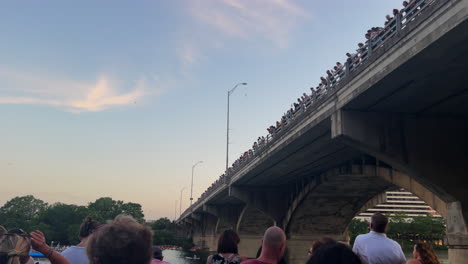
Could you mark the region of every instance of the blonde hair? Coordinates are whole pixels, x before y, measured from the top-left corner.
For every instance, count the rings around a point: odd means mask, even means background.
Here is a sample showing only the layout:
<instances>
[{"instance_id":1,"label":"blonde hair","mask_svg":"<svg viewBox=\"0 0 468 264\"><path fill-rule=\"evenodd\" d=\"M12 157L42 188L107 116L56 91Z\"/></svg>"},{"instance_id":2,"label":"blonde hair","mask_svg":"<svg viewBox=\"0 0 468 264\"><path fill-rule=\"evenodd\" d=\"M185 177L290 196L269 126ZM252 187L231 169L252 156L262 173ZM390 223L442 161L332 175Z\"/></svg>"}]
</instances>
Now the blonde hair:
<instances>
[{"instance_id":1,"label":"blonde hair","mask_svg":"<svg viewBox=\"0 0 468 264\"><path fill-rule=\"evenodd\" d=\"M0 226L0 263L11 264L21 264L26 263L29 258L29 253L31 245L29 236L26 234L21 234L11 233L6 230L3 226Z\"/></svg>"}]
</instances>

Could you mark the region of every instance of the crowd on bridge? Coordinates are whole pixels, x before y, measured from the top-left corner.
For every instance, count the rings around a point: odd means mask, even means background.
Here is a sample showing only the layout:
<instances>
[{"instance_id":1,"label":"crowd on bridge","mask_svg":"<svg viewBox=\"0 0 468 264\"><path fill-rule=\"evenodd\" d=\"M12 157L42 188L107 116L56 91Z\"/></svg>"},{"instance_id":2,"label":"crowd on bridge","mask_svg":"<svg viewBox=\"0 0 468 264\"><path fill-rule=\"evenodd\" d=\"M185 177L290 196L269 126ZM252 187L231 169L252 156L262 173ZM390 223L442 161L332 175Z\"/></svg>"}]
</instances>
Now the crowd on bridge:
<instances>
[{"instance_id":1,"label":"crowd on bridge","mask_svg":"<svg viewBox=\"0 0 468 264\"><path fill-rule=\"evenodd\" d=\"M138 222L130 216L120 215L103 225L88 217L81 224L78 236L81 242L77 245L68 248L62 252L57 252L47 244L44 234L39 230L28 234L17 228L8 231L0 225L0 264L33 264L34 260L30 256L31 248L41 253L53 264L170 264L164 261L161 248L153 246L153 233L147 225ZM311 246L308 251L303 253L306 264L441 264L430 244L424 243L415 243L413 253L413 258L407 261L401 247L397 242L386 237L385 233L387 229L388 219L384 214L376 213L371 218L370 233L359 235L356 239L352 248L345 242L339 242L329 237L325 237L317 241L310 241ZM238 251L239 237L234 230L225 230L218 239L217 253L207 258L207 264L286 264L288 261L285 255L288 247L284 231L279 226L272 226L266 230L259 244L259 248L255 259L248 259L240 255Z\"/></svg>"},{"instance_id":2,"label":"crowd on bridge","mask_svg":"<svg viewBox=\"0 0 468 264\"><path fill-rule=\"evenodd\" d=\"M300 120L300 116L319 105L322 100L336 88L349 73L354 71L358 68L379 48L395 35L398 30L404 25L415 19L416 16L420 15L423 8L431 4L434 0L410 0L402 2L402 9L396 8L392 10L392 15L385 15L384 27L371 27L364 35L365 41L357 44L356 52L350 53L346 53L346 59L345 63L337 62L331 69L327 70L325 75L320 77L320 80L315 87L310 87L310 93L304 93L291 106L283 115L279 121L267 128L268 136L261 136L253 143L252 148L240 155L217 181L212 184L201 196L200 199L204 198L219 186L225 183L226 179L237 172L246 164L261 152L270 143L276 138L286 131L287 127L292 127L292 124Z\"/></svg>"}]
</instances>

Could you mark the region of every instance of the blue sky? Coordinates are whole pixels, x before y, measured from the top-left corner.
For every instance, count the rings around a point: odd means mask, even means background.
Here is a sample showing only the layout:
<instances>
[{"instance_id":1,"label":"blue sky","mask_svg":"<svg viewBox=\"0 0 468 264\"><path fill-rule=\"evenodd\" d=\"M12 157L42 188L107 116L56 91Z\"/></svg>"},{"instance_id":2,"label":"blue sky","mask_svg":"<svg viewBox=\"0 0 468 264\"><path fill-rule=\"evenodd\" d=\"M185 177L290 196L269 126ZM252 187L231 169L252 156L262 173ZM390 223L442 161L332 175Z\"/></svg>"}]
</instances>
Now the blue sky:
<instances>
[{"instance_id":1,"label":"blue sky","mask_svg":"<svg viewBox=\"0 0 468 264\"><path fill-rule=\"evenodd\" d=\"M353 1L258 0L113 1L14 1L0 3L0 114L2 147L0 153L0 175L9 185L0 184L0 205L17 195L32 194L46 201L85 204L103 196L142 204L147 218L152 219L163 216L174 217L174 206L182 187L190 187L191 165L200 159L205 162L196 167L194 197L198 197L223 171L225 157L226 91L239 82L248 82L231 96L231 132L230 161L249 148L256 137L267 134L265 128L276 121L297 97L318 83L319 77L337 61L344 61L344 53L355 50L357 43L363 41L366 30L373 26L382 26L386 14L401 6L401 1L357 0ZM184 208L188 205L189 191L184 191Z\"/></svg>"}]
</instances>

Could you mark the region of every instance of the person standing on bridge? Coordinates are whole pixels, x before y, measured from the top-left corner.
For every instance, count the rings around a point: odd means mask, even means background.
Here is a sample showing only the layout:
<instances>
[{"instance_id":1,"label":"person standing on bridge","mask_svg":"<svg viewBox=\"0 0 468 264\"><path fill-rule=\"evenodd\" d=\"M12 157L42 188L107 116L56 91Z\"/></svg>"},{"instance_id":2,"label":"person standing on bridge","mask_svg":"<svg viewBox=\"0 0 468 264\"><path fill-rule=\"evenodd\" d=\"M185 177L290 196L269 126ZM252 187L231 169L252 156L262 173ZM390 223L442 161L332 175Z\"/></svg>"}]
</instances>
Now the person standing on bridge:
<instances>
[{"instance_id":1,"label":"person standing on bridge","mask_svg":"<svg viewBox=\"0 0 468 264\"><path fill-rule=\"evenodd\" d=\"M278 264L282 258L284 254L286 246L286 237L284 231L278 227L274 226L267 229L263 237L262 244L262 248L260 256L256 259L253 259L242 262L242 264Z\"/></svg>"},{"instance_id":2,"label":"person standing on bridge","mask_svg":"<svg viewBox=\"0 0 468 264\"><path fill-rule=\"evenodd\" d=\"M386 216L380 213L375 213L371 218L370 229L371 231L367 234L357 236L353 248L353 252L357 254L363 264L402 264L406 263L405 256L400 245L395 241L386 237L386 231L388 223L388 220Z\"/></svg>"}]
</instances>

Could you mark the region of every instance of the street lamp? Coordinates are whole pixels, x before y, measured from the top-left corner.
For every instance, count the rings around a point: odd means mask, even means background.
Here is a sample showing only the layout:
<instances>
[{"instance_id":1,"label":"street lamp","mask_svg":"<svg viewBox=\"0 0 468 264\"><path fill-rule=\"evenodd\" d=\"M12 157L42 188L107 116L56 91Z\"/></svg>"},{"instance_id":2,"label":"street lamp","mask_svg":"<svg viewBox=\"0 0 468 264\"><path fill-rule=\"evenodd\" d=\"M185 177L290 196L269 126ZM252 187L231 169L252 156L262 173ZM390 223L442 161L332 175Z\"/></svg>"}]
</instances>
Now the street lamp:
<instances>
[{"instance_id":1,"label":"street lamp","mask_svg":"<svg viewBox=\"0 0 468 264\"><path fill-rule=\"evenodd\" d=\"M176 220L177 216L176 218L177 212L177 202L179 201L175 200L175 206L174 211L175 209L174 214L174 221L176 221Z\"/></svg>"},{"instance_id":2,"label":"street lamp","mask_svg":"<svg viewBox=\"0 0 468 264\"><path fill-rule=\"evenodd\" d=\"M182 196L183 192L186 188L187 187L183 187L180 192L180 198L179 203L180 201L179 210L179 219L181 215L182 201Z\"/></svg>"},{"instance_id":3,"label":"street lamp","mask_svg":"<svg viewBox=\"0 0 468 264\"><path fill-rule=\"evenodd\" d=\"M230 96L235 90L239 85L247 85L247 83L243 82L244 83L239 83L234 86L231 90L228 90L227 95L227 130L226 153L226 172L227 172L229 165L229 156L228 158L229 152L229 118L230 100Z\"/></svg>"},{"instance_id":4,"label":"street lamp","mask_svg":"<svg viewBox=\"0 0 468 264\"><path fill-rule=\"evenodd\" d=\"M198 164L203 163L203 161L199 161L197 162L192 166L192 170L191 185L191 189L190 202L190 206L192 206L193 198L193 181L194 169Z\"/></svg>"}]
</instances>

